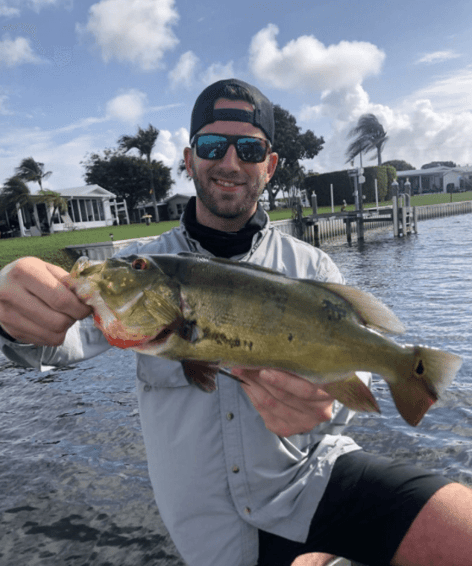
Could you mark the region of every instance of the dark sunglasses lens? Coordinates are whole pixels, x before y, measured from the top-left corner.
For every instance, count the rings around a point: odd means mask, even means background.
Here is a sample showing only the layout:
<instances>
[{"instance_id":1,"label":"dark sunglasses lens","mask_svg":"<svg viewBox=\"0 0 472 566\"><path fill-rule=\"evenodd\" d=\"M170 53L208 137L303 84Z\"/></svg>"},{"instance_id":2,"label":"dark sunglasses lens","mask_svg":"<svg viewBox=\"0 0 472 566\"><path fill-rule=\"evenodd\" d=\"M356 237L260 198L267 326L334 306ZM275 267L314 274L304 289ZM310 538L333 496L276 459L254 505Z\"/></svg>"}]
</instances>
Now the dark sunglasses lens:
<instances>
[{"instance_id":1,"label":"dark sunglasses lens","mask_svg":"<svg viewBox=\"0 0 472 566\"><path fill-rule=\"evenodd\" d=\"M203 159L212 160L218 160L223 158L228 149L230 142L225 136L213 134L200 135L196 140L196 148L198 157ZM242 161L254 163L258 163L265 160L267 148L264 140L248 137L240 137L235 140L235 144L238 156Z\"/></svg>"},{"instance_id":2,"label":"dark sunglasses lens","mask_svg":"<svg viewBox=\"0 0 472 566\"><path fill-rule=\"evenodd\" d=\"M229 145L227 140L225 137L214 135L206 135L197 138L196 144L197 154L201 159L216 160L221 159L225 154Z\"/></svg>"},{"instance_id":3,"label":"dark sunglasses lens","mask_svg":"<svg viewBox=\"0 0 472 566\"><path fill-rule=\"evenodd\" d=\"M265 159L266 153L266 146L263 140L259 140L254 138L239 138L236 145L238 155L241 160L248 162L256 163L261 162Z\"/></svg>"}]
</instances>

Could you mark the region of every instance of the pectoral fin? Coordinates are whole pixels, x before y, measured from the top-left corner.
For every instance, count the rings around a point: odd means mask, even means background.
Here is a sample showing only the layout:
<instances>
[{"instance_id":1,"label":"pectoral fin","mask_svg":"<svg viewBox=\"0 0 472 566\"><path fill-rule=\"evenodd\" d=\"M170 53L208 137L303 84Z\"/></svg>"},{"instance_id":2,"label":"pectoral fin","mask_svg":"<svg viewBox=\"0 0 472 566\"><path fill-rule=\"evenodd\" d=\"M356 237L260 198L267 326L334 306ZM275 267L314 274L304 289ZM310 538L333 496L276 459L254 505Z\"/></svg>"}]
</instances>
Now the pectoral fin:
<instances>
[{"instance_id":1,"label":"pectoral fin","mask_svg":"<svg viewBox=\"0 0 472 566\"><path fill-rule=\"evenodd\" d=\"M181 362L185 376L190 384L194 384L202 390L208 393L214 392L217 388L215 379L219 370L219 366L193 360L184 360Z\"/></svg>"},{"instance_id":2,"label":"pectoral fin","mask_svg":"<svg viewBox=\"0 0 472 566\"><path fill-rule=\"evenodd\" d=\"M344 381L336 381L322 386L324 390L337 400L350 409L361 412L374 412L381 413L380 409L371 391L356 374L350 374Z\"/></svg>"},{"instance_id":3,"label":"pectoral fin","mask_svg":"<svg viewBox=\"0 0 472 566\"><path fill-rule=\"evenodd\" d=\"M155 319L169 325L178 320L184 319L182 313L179 307L171 301L163 297L163 296L148 289L145 289L143 293L144 297L144 307Z\"/></svg>"}]
</instances>

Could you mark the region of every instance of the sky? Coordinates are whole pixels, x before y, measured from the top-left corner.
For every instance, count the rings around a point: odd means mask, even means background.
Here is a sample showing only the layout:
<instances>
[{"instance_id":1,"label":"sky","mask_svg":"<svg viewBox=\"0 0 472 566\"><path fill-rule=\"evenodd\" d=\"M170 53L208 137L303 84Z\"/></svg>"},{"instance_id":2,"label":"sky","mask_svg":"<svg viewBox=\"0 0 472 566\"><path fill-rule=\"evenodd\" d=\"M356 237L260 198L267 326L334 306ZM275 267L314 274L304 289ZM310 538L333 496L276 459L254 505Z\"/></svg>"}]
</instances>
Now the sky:
<instances>
[{"instance_id":1,"label":"sky","mask_svg":"<svg viewBox=\"0 0 472 566\"><path fill-rule=\"evenodd\" d=\"M32 157L52 173L43 186L55 190L84 186L84 160L92 153L116 147L120 135L132 135L151 124L160 131L152 157L172 168L173 193L194 194L193 184L176 172L187 142L193 102L206 85L223 78L236 77L255 85L271 100L294 115L302 131L309 129L325 140L324 148L314 159L303 162L306 171L325 172L346 169L347 134L363 113L374 113L390 136L383 151L383 160L404 159L417 168L431 161L453 161L460 165L472 165L472 0L450 0L446 3L435 0L386 0L376 3L371 0L240 0L236 2L209 0L0 0L0 187L25 157ZM376 165L376 161L364 156L364 165ZM37 192L38 184L30 184L30 191Z\"/></svg>"}]
</instances>

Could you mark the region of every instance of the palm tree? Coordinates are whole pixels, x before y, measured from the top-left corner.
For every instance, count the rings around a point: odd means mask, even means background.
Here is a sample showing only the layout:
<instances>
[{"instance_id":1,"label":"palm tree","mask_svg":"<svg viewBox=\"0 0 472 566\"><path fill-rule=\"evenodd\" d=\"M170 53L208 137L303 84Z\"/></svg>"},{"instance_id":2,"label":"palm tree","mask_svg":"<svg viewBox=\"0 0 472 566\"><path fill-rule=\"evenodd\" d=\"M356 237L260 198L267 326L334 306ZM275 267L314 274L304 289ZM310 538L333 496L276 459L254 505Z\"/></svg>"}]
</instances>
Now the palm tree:
<instances>
[{"instance_id":1,"label":"palm tree","mask_svg":"<svg viewBox=\"0 0 472 566\"><path fill-rule=\"evenodd\" d=\"M27 182L33 181L34 182L38 182L41 191L42 189L42 180L47 178L53 173L50 171L44 173L44 163L36 162L33 157L29 157L22 160L19 166L15 170L16 177L17 177Z\"/></svg>"},{"instance_id":2,"label":"palm tree","mask_svg":"<svg viewBox=\"0 0 472 566\"><path fill-rule=\"evenodd\" d=\"M20 209L22 208L31 206L32 202L32 196L30 191L25 182L18 177L13 176L5 181L2 192L0 195L0 210L8 215L15 211L17 213L20 225L20 229L23 225ZM39 220L36 209L34 208L36 225L39 229Z\"/></svg>"},{"instance_id":3,"label":"palm tree","mask_svg":"<svg viewBox=\"0 0 472 566\"><path fill-rule=\"evenodd\" d=\"M359 154L362 163L362 152L366 153L370 151L377 151L378 165L381 166L381 153L384 145L388 138L387 133L374 114L364 114L359 119L356 127L352 128L348 133L348 137L352 137L357 136L355 140L350 144L346 153L347 158L346 162L351 161Z\"/></svg>"},{"instance_id":4,"label":"palm tree","mask_svg":"<svg viewBox=\"0 0 472 566\"><path fill-rule=\"evenodd\" d=\"M134 136L130 136L124 135L120 137L118 141L119 147L125 153L133 148L138 150L140 154L140 157L145 156L149 166L150 176L150 193L152 196L155 213L155 221L157 222L159 218L156 198L154 188L154 184L153 173L151 165L151 154L157 138L159 134L159 130L158 130L150 124L146 130L144 130L138 127L138 133Z\"/></svg>"},{"instance_id":5,"label":"palm tree","mask_svg":"<svg viewBox=\"0 0 472 566\"><path fill-rule=\"evenodd\" d=\"M49 223L49 227L51 234L54 230L53 225L53 219L57 209L62 213L67 212L68 208L67 200L61 194L51 190L46 189L46 190L41 189L38 193L38 197L36 198L36 202L40 202L46 204L46 206L52 206L53 210L51 216L51 222Z\"/></svg>"}]
</instances>

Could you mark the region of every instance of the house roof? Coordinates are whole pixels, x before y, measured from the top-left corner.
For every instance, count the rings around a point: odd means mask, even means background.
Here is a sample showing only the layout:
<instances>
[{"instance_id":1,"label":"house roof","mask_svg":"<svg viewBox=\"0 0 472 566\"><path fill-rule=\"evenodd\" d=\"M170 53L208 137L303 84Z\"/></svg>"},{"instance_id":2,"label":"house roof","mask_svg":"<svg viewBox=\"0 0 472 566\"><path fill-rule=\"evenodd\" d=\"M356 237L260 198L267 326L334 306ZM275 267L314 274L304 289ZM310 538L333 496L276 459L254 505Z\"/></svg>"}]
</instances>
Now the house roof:
<instances>
[{"instance_id":1,"label":"house roof","mask_svg":"<svg viewBox=\"0 0 472 566\"><path fill-rule=\"evenodd\" d=\"M432 168L416 170L398 171L396 175L399 177L422 176L442 174L453 171L451 167L440 166L438 167L432 167Z\"/></svg>"},{"instance_id":2,"label":"house roof","mask_svg":"<svg viewBox=\"0 0 472 566\"><path fill-rule=\"evenodd\" d=\"M459 174L468 173L472 172L472 168L468 166L462 167L455 167L439 166L426 169L414 170L400 171L396 172L398 177L409 177L418 176L437 175L449 173L454 173Z\"/></svg>"},{"instance_id":3,"label":"house roof","mask_svg":"<svg viewBox=\"0 0 472 566\"><path fill-rule=\"evenodd\" d=\"M71 188L65 189L60 189L56 191L60 194L65 197L105 197L116 198L115 194L105 189L98 185L94 184L95 185L87 185L80 187Z\"/></svg>"}]
</instances>

